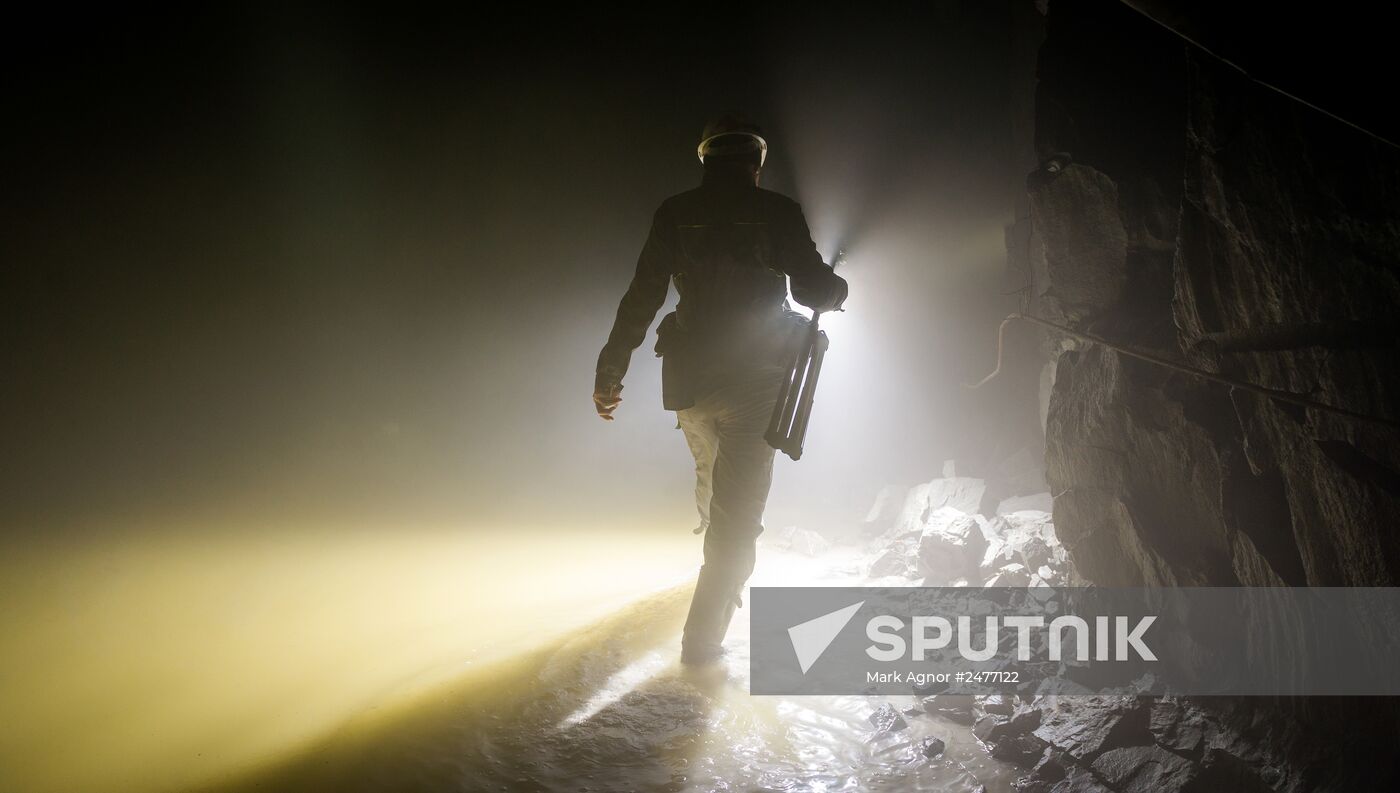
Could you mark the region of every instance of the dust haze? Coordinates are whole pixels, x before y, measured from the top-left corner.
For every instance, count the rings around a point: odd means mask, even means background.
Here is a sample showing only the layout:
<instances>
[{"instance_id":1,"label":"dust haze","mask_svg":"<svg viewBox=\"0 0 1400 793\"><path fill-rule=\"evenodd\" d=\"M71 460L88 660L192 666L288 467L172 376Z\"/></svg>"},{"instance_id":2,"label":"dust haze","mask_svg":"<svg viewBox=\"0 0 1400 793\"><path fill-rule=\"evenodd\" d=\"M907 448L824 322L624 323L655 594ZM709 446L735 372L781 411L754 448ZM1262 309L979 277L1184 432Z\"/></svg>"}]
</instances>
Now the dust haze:
<instances>
[{"instance_id":1,"label":"dust haze","mask_svg":"<svg viewBox=\"0 0 1400 793\"><path fill-rule=\"evenodd\" d=\"M805 521L834 508L847 517L883 482L928 478L944 458L971 455L981 442L958 384L993 365L991 331L1002 308L1003 228L1018 177L1005 133L1009 84L997 14L941 5L914 18L791 17L759 20L718 46L699 30L621 28L569 35L510 24L488 48L447 21L300 17L290 12L243 20L206 19L176 38L139 30L62 44L92 60L56 61L45 78L10 73L26 110L13 147L6 238L14 379L7 393L6 510L22 524L80 523L94 515L211 509L556 520L599 514L655 517L658 532L687 517L687 451L658 402L658 371L647 344L636 353L619 422L609 427L590 416L590 373L658 202L699 181L693 143L707 116L735 107L759 118L773 145L763 184L799 199L825 256L846 245L853 296L846 315L831 318L832 350L806 461L783 467L772 507L784 520ZM802 491L829 493L832 503L812 502Z\"/></svg>"},{"instance_id":2,"label":"dust haze","mask_svg":"<svg viewBox=\"0 0 1400 793\"><path fill-rule=\"evenodd\" d=\"M848 250L846 313L823 320L832 340L803 461L780 460L766 525L843 526L858 522L881 485L932 479L949 457L976 468L1014 421L999 398L962 389L994 366L996 322L1016 305L1004 280L1004 232L1024 170L1009 139L1012 90L1005 8L935 2L897 15L774 11L735 24L630 16L436 18L263 10L152 25L100 14L76 29L37 24L32 42L5 55L9 114L3 235L7 335L3 475L8 611L13 698L22 703L77 690L108 690L113 713L170 691L205 707L151 714L152 745L113 750L63 785L78 790L171 736L236 715L251 730L276 715L209 695L222 679L270 676L289 689L345 647L386 647L414 614L413 630L458 632L325 695L348 711L388 682L507 638L461 600L533 594L524 622L555 602L581 604L573 623L620 595L581 567L611 553L625 569L691 573L699 562L689 452L661 400L651 337L635 355L616 423L598 421L589 400L594 366L658 202L699 182L694 146L707 118L734 109L756 117L771 145L762 185L799 199L823 255ZM248 634L295 642L285 651L234 646ZM50 691L21 685L60 656ZM12 735L7 751L15 758L46 742L40 737ZM379 611L362 600L374 585L403 606ZM270 749L251 744L226 758L233 766ZM297 738L335 722L328 704ZM189 653L193 645L225 649L217 663ZM490 585L454 589L453 579L481 575ZM293 627L303 617L328 626L307 636ZM431 602L445 611L429 620L416 605Z\"/></svg>"}]
</instances>

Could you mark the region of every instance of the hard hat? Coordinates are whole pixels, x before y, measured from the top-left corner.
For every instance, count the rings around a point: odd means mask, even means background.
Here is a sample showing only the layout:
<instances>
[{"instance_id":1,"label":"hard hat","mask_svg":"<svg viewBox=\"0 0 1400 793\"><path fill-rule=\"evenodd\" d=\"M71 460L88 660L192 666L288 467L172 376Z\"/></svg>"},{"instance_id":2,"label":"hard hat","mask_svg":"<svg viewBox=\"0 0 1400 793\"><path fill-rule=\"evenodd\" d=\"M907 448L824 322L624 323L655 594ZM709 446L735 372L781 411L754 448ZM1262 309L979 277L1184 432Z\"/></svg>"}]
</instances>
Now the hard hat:
<instances>
[{"instance_id":1,"label":"hard hat","mask_svg":"<svg viewBox=\"0 0 1400 793\"><path fill-rule=\"evenodd\" d=\"M767 145L758 126L743 116L732 114L728 114L707 124L697 149L698 158L703 163L707 155L724 156L754 152L759 152L760 168L766 159Z\"/></svg>"}]
</instances>

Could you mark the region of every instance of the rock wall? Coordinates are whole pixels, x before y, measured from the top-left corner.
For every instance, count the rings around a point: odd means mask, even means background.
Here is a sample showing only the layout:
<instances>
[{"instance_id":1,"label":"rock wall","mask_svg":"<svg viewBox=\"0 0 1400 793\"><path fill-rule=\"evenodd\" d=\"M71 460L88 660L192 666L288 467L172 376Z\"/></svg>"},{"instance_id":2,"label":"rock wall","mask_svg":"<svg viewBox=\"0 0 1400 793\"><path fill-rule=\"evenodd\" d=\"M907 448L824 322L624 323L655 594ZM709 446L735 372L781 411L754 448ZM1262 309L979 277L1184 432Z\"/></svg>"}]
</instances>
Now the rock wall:
<instances>
[{"instance_id":1,"label":"rock wall","mask_svg":"<svg viewBox=\"0 0 1400 793\"><path fill-rule=\"evenodd\" d=\"M1052 13L1042 56L1037 135L1045 166L1029 179L1031 311L1037 315L1249 383L1294 393L1392 423L1363 421L1264 397L1139 361L1069 337L1050 339L1055 369L1046 424L1049 472L1061 535L1080 555L1080 571L1101 584L1218 585L1394 585L1400 578L1400 536L1389 523L1400 511L1400 411L1400 357L1394 313L1400 299L1400 152L1251 81L1239 71L1184 44L1128 9L1089 4L1090 11L1068 4Z\"/></svg>"},{"instance_id":2,"label":"rock wall","mask_svg":"<svg viewBox=\"0 0 1400 793\"><path fill-rule=\"evenodd\" d=\"M1030 286L1026 307L1038 316L1242 381L1293 393L1390 422L1363 421L1262 396L1134 359L1069 336L1047 335L1046 464L1057 532L1083 577L1109 586L1393 586L1400 582L1400 431L1400 357L1395 310L1400 304L1400 150L1267 88L1120 3L1051 3L1039 63L1035 130L1040 166L1028 179L1029 226L1009 261L1022 263ZM1349 789L1398 776L1389 746L1400 733L1400 711L1391 702L1332 700L1229 704L1231 719L1278 725L1273 734L1282 755L1317 770L1277 775L1293 789Z\"/></svg>"}]
</instances>

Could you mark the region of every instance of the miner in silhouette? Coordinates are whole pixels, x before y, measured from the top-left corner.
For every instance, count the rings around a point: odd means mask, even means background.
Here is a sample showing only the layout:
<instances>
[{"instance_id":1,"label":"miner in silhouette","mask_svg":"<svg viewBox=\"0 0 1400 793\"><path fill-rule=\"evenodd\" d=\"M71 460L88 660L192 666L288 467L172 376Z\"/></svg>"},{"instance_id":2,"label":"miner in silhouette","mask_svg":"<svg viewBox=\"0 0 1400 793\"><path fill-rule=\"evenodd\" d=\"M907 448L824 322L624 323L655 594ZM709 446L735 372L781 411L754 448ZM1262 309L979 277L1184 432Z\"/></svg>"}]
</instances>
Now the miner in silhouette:
<instances>
[{"instance_id":1,"label":"miner in silhouette","mask_svg":"<svg viewBox=\"0 0 1400 793\"><path fill-rule=\"evenodd\" d=\"M674 411L695 461L697 506L704 535L703 560L683 634L682 662L704 664L719 658L723 639L755 561L755 545L771 483L774 451L763 438L794 348L807 320L788 303L789 287L796 302L822 312L841 308L848 286L818 254L799 205L788 197L757 187L768 147L757 125L732 114L707 125L697 150L704 172L700 186L665 200L656 212L630 285L621 301L611 333L598 358L593 398L599 417L613 420L632 352L641 344L673 281L680 299L675 310L659 323L656 353L662 357L663 407Z\"/></svg>"}]
</instances>

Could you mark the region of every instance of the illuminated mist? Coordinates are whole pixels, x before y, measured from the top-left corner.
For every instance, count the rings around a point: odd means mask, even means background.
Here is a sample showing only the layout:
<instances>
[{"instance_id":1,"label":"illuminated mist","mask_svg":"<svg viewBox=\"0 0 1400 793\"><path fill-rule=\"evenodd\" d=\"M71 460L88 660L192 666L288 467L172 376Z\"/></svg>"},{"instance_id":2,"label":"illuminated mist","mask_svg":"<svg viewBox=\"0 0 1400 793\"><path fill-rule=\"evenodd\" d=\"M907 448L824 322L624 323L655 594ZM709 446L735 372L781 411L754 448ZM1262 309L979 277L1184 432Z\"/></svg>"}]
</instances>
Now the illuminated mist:
<instances>
[{"instance_id":1,"label":"illuminated mist","mask_svg":"<svg viewBox=\"0 0 1400 793\"><path fill-rule=\"evenodd\" d=\"M33 791L183 790L284 758L351 721L366 722L379 710L423 694L480 666L556 638L649 593L678 584L691 572L679 537L604 526L530 527L530 542L473 526L236 526L194 525L147 535L126 533L117 540L32 548L32 556L8 557L0 590L6 671L0 690L9 717L0 726L0 763L7 789Z\"/></svg>"},{"instance_id":2,"label":"illuminated mist","mask_svg":"<svg viewBox=\"0 0 1400 793\"><path fill-rule=\"evenodd\" d=\"M1008 156L1004 9L937 2L895 19L809 14L765 18L716 40L653 18L559 20L551 31L506 18L381 18L276 10L186 20L167 32L134 20L96 17L62 41L37 41L67 54L37 75L19 49L7 54L6 86L22 120L6 153L4 308L13 330L4 403L3 509L0 788L31 791L187 790L254 777L455 681L471 669L558 640L640 598L687 583L699 562L688 451L661 403L650 339L635 356L617 423L598 422L588 401L594 363L658 202L699 180L693 140L710 114L743 108L767 128L772 151L763 184L802 200L821 251L850 250L848 312L822 320L832 339L803 462L780 462L767 525L852 526L882 484L929 479L947 457L975 461L998 424L997 406L958 387L991 367L995 322L1005 311L1002 232L1018 175Z\"/></svg>"}]
</instances>

